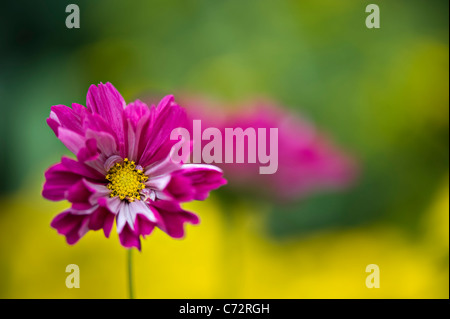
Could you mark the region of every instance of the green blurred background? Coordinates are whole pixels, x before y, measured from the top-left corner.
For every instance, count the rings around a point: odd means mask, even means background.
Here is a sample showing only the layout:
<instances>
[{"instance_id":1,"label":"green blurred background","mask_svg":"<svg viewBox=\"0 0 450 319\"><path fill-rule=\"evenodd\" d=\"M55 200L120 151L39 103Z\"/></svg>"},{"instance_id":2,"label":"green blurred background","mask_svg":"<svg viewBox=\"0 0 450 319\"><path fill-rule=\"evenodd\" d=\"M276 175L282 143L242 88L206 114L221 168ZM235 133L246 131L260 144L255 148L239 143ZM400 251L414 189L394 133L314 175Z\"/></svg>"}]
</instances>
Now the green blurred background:
<instances>
[{"instance_id":1,"label":"green blurred background","mask_svg":"<svg viewBox=\"0 0 450 319\"><path fill-rule=\"evenodd\" d=\"M100 232L91 232L72 248L49 226L51 219L68 204L47 202L40 195L45 169L68 153L44 122L53 104L84 103L89 84L111 81L128 101L145 96L184 93L207 95L224 102L236 102L263 95L275 100L288 109L305 115L331 136L336 143L353 154L361 165L361 175L354 187L343 192L321 193L289 206L266 205L242 198L224 207L218 190L207 201L187 205L199 213L202 224L188 227L185 240L173 240L158 230L143 242L143 253L135 253L136 296L143 298L448 298L449 219L448 188L449 22L447 1L282 1L260 0L238 1L77 1L81 14L81 29L67 29L65 7L73 1L4 1L0 5L0 105L1 112L0 247L0 298L127 298L126 254L115 235L106 240ZM81 289L68 289L65 285L65 266L72 263L79 264L81 273ZM366 29L365 6L373 2L380 6L381 29ZM381 289L368 289L365 285L365 266L373 263L380 266Z\"/></svg>"}]
</instances>

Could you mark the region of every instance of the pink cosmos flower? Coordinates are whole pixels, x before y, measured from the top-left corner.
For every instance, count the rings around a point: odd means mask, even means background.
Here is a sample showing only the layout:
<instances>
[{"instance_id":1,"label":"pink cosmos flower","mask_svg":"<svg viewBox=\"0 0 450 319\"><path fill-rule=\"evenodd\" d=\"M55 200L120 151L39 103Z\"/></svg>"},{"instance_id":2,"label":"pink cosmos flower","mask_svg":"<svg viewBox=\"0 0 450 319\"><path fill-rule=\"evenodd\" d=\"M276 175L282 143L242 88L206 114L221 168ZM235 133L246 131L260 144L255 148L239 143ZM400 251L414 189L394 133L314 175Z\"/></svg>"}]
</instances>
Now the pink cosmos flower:
<instances>
[{"instance_id":1,"label":"pink cosmos flower","mask_svg":"<svg viewBox=\"0 0 450 319\"><path fill-rule=\"evenodd\" d=\"M333 142L331 138L321 131L311 122L268 101L255 101L240 110L237 114L233 114L226 124L235 127L240 127L244 130L249 127L258 128L278 128L278 171L272 175L253 174L257 171L255 165L248 167L234 165L229 168L225 166L223 168L226 174L229 174L234 183L244 185L248 182L258 185L264 185L263 190L274 195L279 199L292 199L305 197L315 193L330 190L341 189L349 186L355 179L358 173L356 161Z\"/></svg>"},{"instance_id":2,"label":"pink cosmos flower","mask_svg":"<svg viewBox=\"0 0 450 319\"><path fill-rule=\"evenodd\" d=\"M306 197L317 192L347 188L357 177L359 171L357 161L333 142L331 138L309 121L302 117L279 106L275 103L266 99L256 99L246 103L241 103L231 108L197 97L186 95L182 100L187 109L189 119L202 119L202 129L209 127L218 127L224 136L225 128L235 128L239 127L244 130L248 128L266 128L267 133L272 128L278 128L278 169L273 175L263 175L259 174L260 163L250 164L223 163L215 164L222 168L230 183L230 189L236 190L238 195L249 191L260 196L277 201L293 200ZM236 143L232 152L236 155ZM246 150L245 159L249 155ZM267 144L266 150L270 149Z\"/></svg>"},{"instance_id":3,"label":"pink cosmos flower","mask_svg":"<svg viewBox=\"0 0 450 319\"><path fill-rule=\"evenodd\" d=\"M172 147L177 141L170 141L171 131L178 127L186 127L187 122L184 110L174 102L173 96L165 96L157 106L149 106L138 100L127 105L120 94L111 83L90 86L87 95L87 107L74 103L71 108L63 105L53 105L47 123L62 142L77 158L62 157L61 162L50 167L46 172L42 195L49 200L69 200L71 207L54 218L50 226L66 237L67 244L74 244L90 230L103 229L105 236L109 237L115 219L121 245L128 248L135 247L141 249L140 237L149 235L156 226L172 237L179 238L184 236L184 223L198 224L199 219L196 215L181 208L180 203L195 200L204 200L211 191L225 184L221 169L211 165L177 163L172 158Z\"/></svg>"}]
</instances>

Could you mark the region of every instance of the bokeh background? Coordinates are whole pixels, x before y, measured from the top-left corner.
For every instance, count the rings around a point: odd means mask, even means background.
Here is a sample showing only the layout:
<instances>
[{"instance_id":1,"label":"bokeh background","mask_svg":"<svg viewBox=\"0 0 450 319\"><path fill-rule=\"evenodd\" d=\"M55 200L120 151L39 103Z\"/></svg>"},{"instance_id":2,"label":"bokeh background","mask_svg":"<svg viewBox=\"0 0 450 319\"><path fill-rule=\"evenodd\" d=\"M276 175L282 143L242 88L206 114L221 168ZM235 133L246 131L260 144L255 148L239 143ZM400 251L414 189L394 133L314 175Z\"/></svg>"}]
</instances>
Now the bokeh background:
<instances>
[{"instance_id":1,"label":"bokeh background","mask_svg":"<svg viewBox=\"0 0 450 319\"><path fill-rule=\"evenodd\" d=\"M136 297L141 298L448 298L449 231L448 132L449 78L448 1L296 1L251 0L247 1L46 1L3 1L0 5L0 106L1 110L0 249L0 298L127 298L126 250L120 246L117 235L106 240L101 232L89 232L76 246L69 246L49 225L52 218L69 204L48 202L41 197L44 170L68 152L45 124L52 104L84 103L89 84L111 81L128 101L144 97L186 93L207 96L226 105L261 96L267 97L284 106L286 111L306 117L358 162L359 174L353 185L342 190L317 192L286 205L246 196L228 197L233 183L212 194L208 200L185 206L199 213L202 220L199 226L188 226L186 239L174 240L157 230L143 242L143 252L134 252ZM378 3L381 13L381 29L365 28L365 6L372 2ZM66 265L73 263L80 265L81 289L69 289L65 287ZM70 3L78 3L81 13L81 29L67 29L65 7ZM368 289L365 285L367 264L377 264L380 268L380 289Z\"/></svg>"}]
</instances>

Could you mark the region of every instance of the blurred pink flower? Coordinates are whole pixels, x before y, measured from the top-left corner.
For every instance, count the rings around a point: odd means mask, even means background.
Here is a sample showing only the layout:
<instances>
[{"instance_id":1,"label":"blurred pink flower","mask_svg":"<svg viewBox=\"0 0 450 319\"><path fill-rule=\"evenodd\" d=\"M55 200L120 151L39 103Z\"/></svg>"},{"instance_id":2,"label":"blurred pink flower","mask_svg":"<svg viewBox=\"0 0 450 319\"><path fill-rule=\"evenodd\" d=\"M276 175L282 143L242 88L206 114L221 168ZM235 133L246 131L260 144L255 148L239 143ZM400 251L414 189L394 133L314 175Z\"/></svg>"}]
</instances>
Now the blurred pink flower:
<instances>
[{"instance_id":1,"label":"blurred pink flower","mask_svg":"<svg viewBox=\"0 0 450 319\"><path fill-rule=\"evenodd\" d=\"M102 229L108 238L115 219L121 244L125 247L135 247L141 249L140 236L146 237L156 226L172 237L177 238L184 236L183 223L188 222L196 225L199 221L196 215L181 208L179 203L194 200L204 200L212 190L225 184L221 169L211 165L193 165L173 162L171 149L176 142L169 139L171 131L175 128L187 126L185 111L174 102L173 96L167 96L161 100L157 107L150 107L138 100L127 105L121 95L111 83L90 86L87 96L87 108L78 104L72 104L72 108L62 105L52 106L50 115L47 122L56 135L71 152L76 155L76 160L65 157L46 171L42 195L49 200L69 200L71 207L54 218L51 224L59 233L65 235L68 244L74 244L90 230Z\"/></svg>"},{"instance_id":2,"label":"blurred pink flower","mask_svg":"<svg viewBox=\"0 0 450 319\"><path fill-rule=\"evenodd\" d=\"M260 195L268 195L271 199L290 200L306 196L315 192L345 188L356 178L358 171L357 163L354 159L332 143L323 133L318 131L313 124L298 116L278 106L274 103L263 100L256 100L249 103L245 103L231 109L226 109L222 106L216 104L214 108L207 107L213 104L199 98L187 97L183 100L190 119L202 119L202 129L209 127L216 127L220 129L223 136L225 128L234 128L239 127L245 129L251 127L255 129L260 128L278 128L278 171L272 175L263 175L259 174L260 163L250 164L224 163L220 164L214 163L223 169L225 175L229 181L229 189L233 188L239 191L252 191ZM267 144L266 150L270 149Z\"/></svg>"}]
</instances>

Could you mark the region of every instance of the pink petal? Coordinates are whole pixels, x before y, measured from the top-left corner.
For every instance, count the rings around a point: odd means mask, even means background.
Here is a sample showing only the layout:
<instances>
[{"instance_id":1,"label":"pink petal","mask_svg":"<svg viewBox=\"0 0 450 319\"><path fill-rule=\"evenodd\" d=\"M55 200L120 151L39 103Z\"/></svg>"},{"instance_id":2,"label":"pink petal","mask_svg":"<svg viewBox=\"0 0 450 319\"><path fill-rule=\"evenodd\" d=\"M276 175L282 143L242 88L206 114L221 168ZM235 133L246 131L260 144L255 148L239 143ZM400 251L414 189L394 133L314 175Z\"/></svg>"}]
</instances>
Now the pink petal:
<instances>
[{"instance_id":1,"label":"pink petal","mask_svg":"<svg viewBox=\"0 0 450 319\"><path fill-rule=\"evenodd\" d=\"M90 129L87 129L85 135L87 139L94 139L96 140L96 144L100 152L107 158L119 154L116 142L113 136L106 132L102 132L94 131Z\"/></svg>"},{"instance_id":2,"label":"pink petal","mask_svg":"<svg viewBox=\"0 0 450 319\"><path fill-rule=\"evenodd\" d=\"M128 151L127 156L130 160L138 161L140 155L143 151L147 143L149 131L148 128L150 124L151 112L149 107L141 101L137 100L127 106L124 112L125 121L126 147Z\"/></svg>"},{"instance_id":3,"label":"pink petal","mask_svg":"<svg viewBox=\"0 0 450 319\"><path fill-rule=\"evenodd\" d=\"M160 228L170 236L174 238L182 238L184 235L184 223L198 224L199 220L198 216L190 212L184 210L180 207L178 203L170 201L164 201L160 200L155 202L152 204L158 211L162 219L158 224L159 228Z\"/></svg>"},{"instance_id":4,"label":"pink petal","mask_svg":"<svg viewBox=\"0 0 450 319\"><path fill-rule=\"evenodd\" d=\"M87 113L87 109L81 105L74 103L71 108L64 105L56 105L51 107L51 111L49 119L51 123L56 123L57 127L54 127L51 126L57 136L58 136L57 128L60 126L64 128L79 134L83 136L83 127L82 123Z\"/></svg>"},{"instance_id":5,"label":"pink petal","mask_svg":"<svg viewBox=\"0 0 450 319\"><path fill-rule=\"evenodd\" d=\"M74 173L69 170L63 164L59 163L52 166L45 172L45 176L46 180L43 187L42 196L47 199L51 200L56 201L62 200L66 198L66 193L69 188L77 182L81 180L82 176Z\"/></svg>"},{"instance_id":6,"label":"pink petal","mask_svg":"<svg viewBox=\"0 0 450 319\"><path fill-rule=\"evenodd\" d=\"M226 180L224 179L222 170L212 165L196 164L184 164L181 169L173 173L170 182L165 190L167 192L175 199L182 202L194 200L205 200L208 196L210 191L218 188L226 183Z\"/></svg>"},{"instance_id":7,"label":"pink petal","mask_svg":"<svg viewBox=\"0 0 450 319\"><path fill-rule=\"evenodd\" d=\"M141 201L139 205L138 202L134 202L138 205L133 205L133 208L128 207L128 210L134 210L134 224L132 227L127 221L121 228L119 233L119 237L120 241L123 246L128 248L135 247L141 251L140 235L144 237L152 232L156 224L148 219L147 214L141 213L139 206L146 206L146 210L149 210L148 206ZM135 212L140 211L137 213Z\"/></svg>"},{"instance_id":8,"label":"pink petal","mask_svg":"<svg viewBox=\"0 0 450 319\"><path fill-rule=\"evenodd\" d=\"M119 145L119 141L118 136L116 131L114 131L110 124L100 115L98 114L89 114L85 119L83 124L84 130L90 129L96 132L104 132L114 137L115 140L117 145Z\"/></svg>"},{"instance_id":9,"label":"pink petal","mask_svg":"<svg viewBox=\"0 0 450 319\"><path fill-rule=\"evenodd\" d=\"M117 214L117 229L118 233L121 233L126 224L129 226L131 230L135 230L136 217L139 214L145 217L149 221L154 223L158 221L154 213L147 204L142 201L138 200L130 203L123 201L119 204L119 211Z\"/></svg>"},{"instance_id":10,"label":"pink petal","mask_svg":"<svg viewBox=\"0 0 450 319\"><path fill-rule=\"evenodd\" d=\"M139 237L139 235L137 234L132 230L130 228L127 224L119 234L120 243L125 247L128 248L136 247L139 250L141 250L141 245Z\"/></svg>"},{"instance_id":11,"label":"pink petal","mask_svg":"<svg viewBox=\"0 0 450 319\"><path fill-rule=\"evenodd\" d=\"M172 146L178 142L170 140L170 135L173 129L180 127L187 127L187 118L184 109L182 108L173 101L173 96L167 96L159 104L154 113L154 118L149 129L149 135L146 139L147 143L143 152L139 160L139 164L145 167L154 162L159 161L167 157L171 150Z\"/></svg>"},{"instance_id":12,"label":"pink petal","mask_svg":"<svg viewBox=\"0 0 450 319\"><path fill-rule=\"evenodd\" d=\"M129 104L125 107L124 114L125 118L129 120L131 125L135 129L142 118L150 116L150 109L148 105L143 102L139 100L137 100Z\"/></svg>"},{"instance_id":13,"label":"pink petal","mask_svg":"<svg viewBox=\"0 0 450 319\"><path fill-rule=\"evenodd\" d=\"M111 127L116 134L118 141L119 148L122 152L125 144L124 138L123 115L123 111L126 106L124 99L111 83L101 84L97 86L91 85L88 91L87 98L87 108L93 112L91 113L99 114Z\"/></svg>"},{"instance_id":14,"label":"pink petal","mask_svg":"<svg viewBox=\"0 0 450 319\"><path fill-rule=\"evenodd\" d=\"M79 175L93 180L104 181L105 178L103 174L102 174L90 167L82 163L67 157L62 157L61 162L62 165L69 171Z\"/></svg>"},{"instance_id":15,"label":"pink petal","mask_svg":"<svg viewBox=\"0 0 450 319\"><path fill-rule=\"evenodd\" d=\"M78 210L86 210L92 207L92 205L88 202L89 197L92 193L90 189L86 187L86 185L82 179L76 183L71 186L67 191L67 197L66 195L67 200L71 202L72 204L72 208Z\"/></svg>"},{"instance_id":16,"label":"pink petal","mask_svg":"<svg viewBox=\"0 0 450 319\"><path fill-rule=\"evenodd\" d=\"M93 161L97 159L100 154L99 153L97 147L97 143L96 139L92 138L87 140L86 141L82 148L81 146L78 153L76 154L79 161L84 163L85 162Z\"/></svg>"},{"instance_id":17,"label":"pink petal","mask_svg":"<svg viewBox=\"0 0 450 319\"><path fill-rule=\"evenodd\" d=\"M103 228L105 236L109 237L114 221L115 215L109 211L109 210L103 207L99 206L91 215L89 221L88 227L93 230L98 230Z\"/></svg>"},{"instance_id":18,"label":"pink petal","mask_svg":"<svg viewBox=\"0 0 450 319\"><path fill-rule=\"evenodd\" d=\"M119 213L122 202L117 196L112 198L106 197L102 197L98 199L98 204L101 206L106 208L115 215Z\"/></svg>"},{"instance_id":19,"label":"pink petal","mask_svg":"<svg viewBox=\"0 0 450 319\"><path fill-rule=\"evenodd\" d=\"M178 170L182 167L182 163L178 163L173 160L173 150L171 150L166 157L162 160L155 162L148 166L146 168L144 173L151 178L163 177L164 176L169 175L174 171Z\"/></svg>"},{"instance_id":20,"label":"pink petal","mask_svg":"<svg viewBox=\"0 0 450 319\"><path fill-rule=\"evenodd\" d=\"M109 195L111 191L110 191L104 183L100 184L95 183L87 181L88 180L83 179L83 182L85 186L89 191L90 193L88 197L88 202L92 205L98 204L98 200L101 198L108 198Z\"/></svg>"},{"instance_id":21,"label":"pink petal","mask_svg":"<svg viewBox=\"0 0 450 319\"><path fill-rule=\"evenodd\" d=\"M82 148L84 147L86 139L83 135L80 135L80 134L60 126L57 133L58 137L63 144L75 155L77 155Z\"/></svg>"},{"instance_id":22,"label":"pink petal","mask_svg":"<svg viewBox=\"0 0 450 319\"><path fill-rule=\"evenodd\" d=\"M72 245L76 243L88 231L87 224L89 220L89 216L83 215L71 214L70 211L65 211L55 217L51 223L51 227L55 228L58 232L60 234L64 235L68 244Z\"/></svg>"},{"instance_id":23,"label":"pink petal","mask_svg":"<svg viewBox=\"0 0 450 319\"><path fill-rule=\"evenodd\" d=\"M136 228L137 232L138 233L144 237L152 233L153 229L155 228L156 224L150 221L144 216L140 214L137 215L137 216L135 228Z\"/></svg>"}]
</instances>

